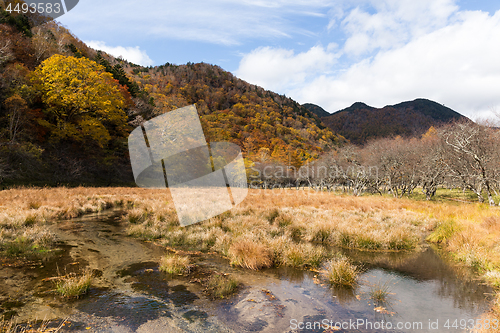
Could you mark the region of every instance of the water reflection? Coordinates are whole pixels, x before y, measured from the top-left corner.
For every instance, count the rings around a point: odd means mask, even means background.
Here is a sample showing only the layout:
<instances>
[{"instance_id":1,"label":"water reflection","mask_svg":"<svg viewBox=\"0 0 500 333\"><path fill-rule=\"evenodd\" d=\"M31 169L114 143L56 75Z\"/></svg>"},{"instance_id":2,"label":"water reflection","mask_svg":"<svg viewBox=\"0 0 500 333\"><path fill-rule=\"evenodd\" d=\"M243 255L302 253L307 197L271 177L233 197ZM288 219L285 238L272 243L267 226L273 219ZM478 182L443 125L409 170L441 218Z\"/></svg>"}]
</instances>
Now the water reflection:
<instances>
[{"instance_id":1,"label":"water reflection","mask_svg":"<svg viewBox=\"0 0 500 333\"><path fill-rule=\"evenodd\" d=\"M445 261L437 254L435 250L429 247L420 252L408 254L404 254L393 253L379 256L375 253L357 253L353 251L345 253L353 259L364 262L367 267L371 269L377 268L384 269L394 275L398 275L401 280L410 279L414 284L430 282L427 286L432 287L433 294L440 297L453 300L453 306L459 308L469 311L477 311L478 307L484 305L485 301L485 295L491 293L491 289L487 286L479 282L471 270Z\"/></svg>"},{"instance_id":2,"label":"water reflection","mask_svg":"<svg viewBox=\"0 0 500 333\"><path fill-rule=\"evenodd\" d=\"M440 258L432 248L425 248L421 252L405 253L376 253L353 251L342 251L356 263L363 265L365 271L361 274L358 285L353 288L332 287L324 281L320 280L317 273L289 268L269 269L265 273L272 277L268 282L248 280L247 284L253 287L262 287L271 290L278 299L286 300L286 308L282 321L264 317L258 317L258 314L249 312L248 308L241 306L244 299L232 309L242 309L234 312L226 318L239 322L245 322L249 316L266 320L268 330L279 332L291 319L306 320L313 318L322 319L354 320L359 319L390 322L421 322L427 326L429 321L438 320L443 323L448 319L477 319L490 308L486 295L492 290L475 279L471 271L451 264ZM376 295L377 289L381 294Z\"/></svg>"}]
</instances>

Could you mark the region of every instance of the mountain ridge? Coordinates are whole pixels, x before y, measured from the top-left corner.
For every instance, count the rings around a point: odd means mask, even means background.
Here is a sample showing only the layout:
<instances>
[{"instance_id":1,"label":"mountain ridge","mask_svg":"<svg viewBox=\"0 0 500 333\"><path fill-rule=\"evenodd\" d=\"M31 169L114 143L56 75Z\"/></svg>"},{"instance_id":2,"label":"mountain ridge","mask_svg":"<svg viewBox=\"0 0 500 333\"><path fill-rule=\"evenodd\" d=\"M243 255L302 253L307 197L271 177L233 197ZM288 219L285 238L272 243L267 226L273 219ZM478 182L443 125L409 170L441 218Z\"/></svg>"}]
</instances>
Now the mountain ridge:
<instances>
[{"instance_id":1,"label":"mountain ridge","mask_svg":"<svg viewBox=\"0 0 500 333\"><path fill-rule=\"evenodd\" d=\"M332 131L341 135L354 144L363 144L370 140L383 137L406 136L404 137L419 136L426 132L432 126L437 127L443 124L453 121L466 118L466 117L448 107L428 99L418 98L412 101L406 101L393 105L388 105L381 108L376 108L368 105L362 102L356 102L348 107L325 116L320 117L324 124L329 127ZM303 105L312 111L318 106L308 103Z\"/></svg>"}]
</instances>

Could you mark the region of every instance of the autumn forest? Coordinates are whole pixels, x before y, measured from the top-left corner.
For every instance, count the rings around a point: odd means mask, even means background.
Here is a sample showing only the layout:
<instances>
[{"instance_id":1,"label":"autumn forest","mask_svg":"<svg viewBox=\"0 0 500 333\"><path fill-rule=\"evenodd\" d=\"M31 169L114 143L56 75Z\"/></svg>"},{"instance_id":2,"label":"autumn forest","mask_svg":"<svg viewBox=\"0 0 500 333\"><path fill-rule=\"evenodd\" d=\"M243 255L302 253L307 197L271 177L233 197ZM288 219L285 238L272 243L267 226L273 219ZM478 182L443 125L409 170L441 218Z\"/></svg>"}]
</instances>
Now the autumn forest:
<instances>
[{"instance_id":1,"label":"autumn forest","mask_svg":"<svg viewBox=\"0 0 500 333\"><path fill-rule=\"evenodd\" d=\"M196 104L208 141L230 141L242 147L246 158L250 160L265 153L273 160L298 167L317 158L320 154L346 141L324 126L319 118L291 99L244 82L217 66L202 63L181 65L167 64L155 67L142 67L89 48L68 30L52 21L30 30L29 24L3 10L1 18L0 66L0 178L5 183L61 184L66 183L105 184L133 183L127 153L127 138L130 131L152 117L186 105Z\"/></svg>"}]
</instances>

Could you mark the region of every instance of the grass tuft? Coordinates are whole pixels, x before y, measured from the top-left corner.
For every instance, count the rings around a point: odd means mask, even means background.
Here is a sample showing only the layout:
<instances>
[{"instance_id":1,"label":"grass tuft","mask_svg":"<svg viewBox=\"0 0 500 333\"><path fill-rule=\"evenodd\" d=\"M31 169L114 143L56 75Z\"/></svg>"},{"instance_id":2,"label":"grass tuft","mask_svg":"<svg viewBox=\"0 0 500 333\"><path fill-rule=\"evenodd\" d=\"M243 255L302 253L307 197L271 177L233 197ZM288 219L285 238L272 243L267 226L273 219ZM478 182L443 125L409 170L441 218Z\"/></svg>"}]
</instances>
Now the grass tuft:
<instances>
[{"instance_id":1,"label":"grass tuft","mask_svg":"<svg viewBox=\"0 0 500 333\"><path fill-rule=\"evenodd\" d=\"M250 269L255 270L263 268L271 267L273 262L272 262L269 249L264 244L258 243L252 240L241 240L233 243L230 247L228 253L231 261L231 265L239 266Z\"/></svg>"},{"instance_id":2,"label":"grass tuft","mask_svg":"<svg viewBox=\"0 0 500 333\"><path fill-rule=\"evenodd\" d=\"M454 219L449 219L439 224L432 234L427 237L428 242L439 243L446 242L452 238L454 234L460 231L460 227Z\"/></svg>"},{"instance_id":3,"label":"grass tuft","mask_svg":"<svg viewBox=\"0 0 500 333\"><path fill-rule=\"evenodd\" d=\"M326 252L322 247L306 243L302 243L298 244L290 243L287 247L283 252L283 259L281 260L284 265L299 268L307 266L310 267L319 267L325 258L327 257Z\"/></svg>"},{"instance_id":4,"label":"grass tuft","mask_svg":"<svg viewBox=\"0 0 500 333\"><path fill-rule=\"evenodd\" d=\"M213 296L217 298L223 298L228 296L236 292L240 283L235 279L227 275L213 274L209 279L207 283L207 291Z\"/></svg>"},{"instance_id":5,"label":"grass tuft","mask_svg":"<svg viewBox=\"0 0 500 333\"><path fill-rule=\"evenodd\" d=\"M357 283L358 276L360 272L360 268L350 262L350 261L346 256L338 255L337 257L331 260L326 263L325 268L322 272L323 277L332 285L337 286L341 286L350 288L354 287Z\"/></svg>"},{"instance_id":6,"label":"grass tuft","mask_svg":"<svg viewBox=\"0 0 500 333\"><path fill-rule=\"evenodd\" d=\"M369 293L370 297L374 302L377 305L384 305L388 302L388 298L390 294L389 289L389 282L381 283L380 280L377 284L372 286Z\"/></svg>"},{"instance_id":7,"label":"grass tuft","mask_svg":"<svg viewBox=\"0 0 500 333\"><path fill-rule=\"evenodd\" d=\"M487 281L493 286L498 289L500 289L500 271L498 270L490 270L485 273L483 277Z\"/></svg>"},{"instance_id":8,"label":"grass tuft","mask_svg":"<svg viewBox=\"0 0 500 333\"><path fill-rule=\"evenodd\" d=\"M92 272L89 268L83 274L79 275L73 273L63 276L59 277L56 282L56 290L61 296L69 298L78 298L86 293L90 288L92 283L93 277Z\"/></svg>"},{"instance_id":9,"label":"grass tuft","mask_svg":"<svg viewBox=\"0 0 500 333\"><path fill-rule=\"evenodd\" d=\"M38 201L29 201L28 206L29 209L31 209L35 210L41 207L43 205Z\"/></svg>"},{"instance_id":10,"label":"grass tuft","mask_svg":"<svg viewBox=\"0 0 500 333\"><path fill-rule=\"evenodd\" d=\"M167 254L160 259L159 270L171 274L185 274L189 273L192 267L190 264L190 258L187 256L182 256L175 254Z\"/></svg>"},{"instance_id":11,"label":"grass tuft","mask_svg":"<svg viewBox=\"0 0 500 333\"><path fill-rule=\"evenodd\" d=\"M265 215L265 218L270 222L268 223L273 224L275 220L280 214L279 209L275 208L274 208Z\"/></svg>"}]
</instances>

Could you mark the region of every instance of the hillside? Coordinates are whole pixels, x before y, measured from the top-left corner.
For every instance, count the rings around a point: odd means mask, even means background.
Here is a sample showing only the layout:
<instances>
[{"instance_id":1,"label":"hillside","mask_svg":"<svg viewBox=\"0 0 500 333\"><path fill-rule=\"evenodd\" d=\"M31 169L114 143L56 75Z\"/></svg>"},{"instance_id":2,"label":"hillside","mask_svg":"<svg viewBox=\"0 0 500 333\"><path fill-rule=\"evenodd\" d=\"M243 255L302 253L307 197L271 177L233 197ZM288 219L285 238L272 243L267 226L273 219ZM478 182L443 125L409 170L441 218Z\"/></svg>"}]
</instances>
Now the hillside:
<instances>
[{"instance_id":1,"label":"hillside","mask_svg":"<svg viewBox=\"0 0 500 333\"><path fill-rule=\"evenodd\" d=\"M28 17L18 14L12 15L2 10L0 14L0 119L0 184L57 184L61 183L98 184L132 183L133 179L128 156L127 139L130 132L145 121L163 113L195 103L208 141L228 141L239 144L248 162L266 160L298 166L314 159L344 140L322 124L318 117L293 100L248 83L217 66L202 63L181 65L170 64L154 67L142 67L89 48L67 29L52 21L33 28Z\"/></svg>"},{"instance_id":2,"label":"hillside","mask_svg":"<svg viewBox=\"0 0 500 333\"><path fill-rule=\"evenodd\" d=\"M321 107L317 105L310 103L306 103L301 105L311 112L318 116L320 118L326 117L331 115L330 113L325 110Z\"/></svg>"},{"instance_id":3,"label":"hillside","mask_svg":"<svg viewBox=\"0 0 500 333\"><path fill-rule=\"evenodd\" d=\"M432 126L437 127L441 124L460 119L465 117L453 110L438 103L424 99L416 99L416 100L401 103L381 108L375 108L360 102L355 103L351 106L345 109L341 110L321 119L332 131L343 136L351 142L357 144L362 144L371 139L386 137L394 137L399 135L404 137L419 136L426 132Z\"/></svg>"}]
</instances>

